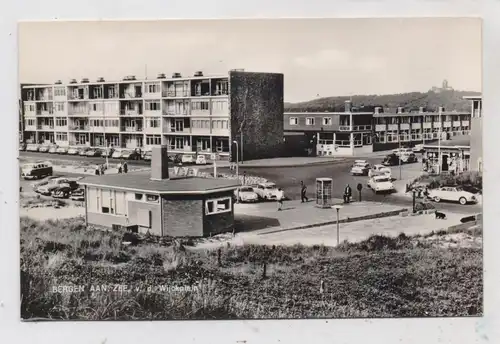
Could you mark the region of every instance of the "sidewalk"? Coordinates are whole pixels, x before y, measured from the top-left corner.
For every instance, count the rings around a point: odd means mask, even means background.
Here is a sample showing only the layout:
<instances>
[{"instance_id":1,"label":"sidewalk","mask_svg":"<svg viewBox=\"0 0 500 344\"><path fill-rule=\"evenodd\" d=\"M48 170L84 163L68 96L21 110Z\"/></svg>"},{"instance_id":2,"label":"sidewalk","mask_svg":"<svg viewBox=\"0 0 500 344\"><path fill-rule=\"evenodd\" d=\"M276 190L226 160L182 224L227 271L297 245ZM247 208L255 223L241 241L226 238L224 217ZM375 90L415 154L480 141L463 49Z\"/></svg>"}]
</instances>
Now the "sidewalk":
<instances>
[{"instance_id":1,"label":"sidewalk","mask_svg":"<svg viewBox=\"0 0 500 344\"><path fill-rule=\"evenodd\" d=\"M277 211L277 202L270 202L255 204L235 204L234 208L235 214L235 227L237 232L245 232L252 231L260 235L270 233L322 226L337 223L337 218L336 211L330 208L324 209L315 206L315 201L311 200L306 203L302 203L298 200L284 202L283 211ZM340 219L340 223L359 221L372 218L388 216L395 216L405 209L404 207L375 202L356 202L344 205L339 211ZM342 200L336 198L333 204L343 204Z\"/></svg>"},{"instance_id":2,"label":"sidewalk","mask_svg":"<svg viewBox=\"0 0 500 344\"><path fill-rule=\"evenodd\" d=\"M240 162L239 166L240 168L249 167L296 167L310 165L320 165L325 164L340 163L345 162L349 158L342 157L338 157L334 158L330 157L280 157L282 158L259 159L255 160L251 160ZM227 161L217 161L217 167L229 167L229 162Z\"/></svg>"}]
</instances>

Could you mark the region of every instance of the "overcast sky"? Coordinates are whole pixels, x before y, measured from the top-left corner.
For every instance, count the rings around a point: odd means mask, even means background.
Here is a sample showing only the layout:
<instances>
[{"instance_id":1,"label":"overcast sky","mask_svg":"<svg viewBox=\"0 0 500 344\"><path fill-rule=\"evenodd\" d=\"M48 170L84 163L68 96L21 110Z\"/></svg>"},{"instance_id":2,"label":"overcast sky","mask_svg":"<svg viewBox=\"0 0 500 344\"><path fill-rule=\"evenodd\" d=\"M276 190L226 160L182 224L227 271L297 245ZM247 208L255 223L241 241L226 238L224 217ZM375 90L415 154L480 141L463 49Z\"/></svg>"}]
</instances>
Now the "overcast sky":
<instances>
[{"instance_id":1,"label":"overcast sky","mask_svg":"<svg viewBox=\"0 0 500 344\"><path fill-rule=\"evenodd\" d=\"M139 78L144 77L147 64L147 75L151 78L161 72L166 73L180 72L184 75L192 75L194 71L201 70L207 75L227 73L228 69L243 68L248 71L279 72L285 75L285 101L302 101L320 97L356 94L380 94L425 91L447 79L450 85L458 90L481 91L481 23L479 19L435 18L414 19L323 19L249 20L202 20L80 22L27 22L19 24L19 78L22 83L51 83L60 78L66 82L71 78L87 77L93 80L102 75L106 80L119 80L125 75L135 75Z\"/></svg>"}]
</instances>

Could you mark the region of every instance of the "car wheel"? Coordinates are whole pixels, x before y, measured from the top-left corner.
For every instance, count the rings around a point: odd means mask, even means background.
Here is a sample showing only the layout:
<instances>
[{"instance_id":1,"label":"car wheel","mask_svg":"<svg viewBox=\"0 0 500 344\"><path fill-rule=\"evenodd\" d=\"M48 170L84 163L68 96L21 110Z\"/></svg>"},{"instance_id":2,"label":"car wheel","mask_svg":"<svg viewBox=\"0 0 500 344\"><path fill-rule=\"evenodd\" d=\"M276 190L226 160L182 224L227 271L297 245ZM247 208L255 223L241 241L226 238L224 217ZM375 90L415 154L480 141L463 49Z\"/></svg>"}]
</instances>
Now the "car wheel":
<instances>
[{"instance_id":1,"label":"car wheel","mask_svg":"<svg viewBox=\"0 0 500 344\"><path fill-rule=\"evenodd\" d=\"M439 203L441 199L439 198L441 197L436 196L432 199L437 203Z\"/></svg>"},{"instance_id":2,"label":"car wheel","mask_svg":"<svg viewBox=\"0 0 500 344\"><path fill-rule=\"evenodd\" d=\"M467 203L467 201L465 197L461 197L459 200L459 203L462 205L466 205Z\"/></svg>"}]
</instances>

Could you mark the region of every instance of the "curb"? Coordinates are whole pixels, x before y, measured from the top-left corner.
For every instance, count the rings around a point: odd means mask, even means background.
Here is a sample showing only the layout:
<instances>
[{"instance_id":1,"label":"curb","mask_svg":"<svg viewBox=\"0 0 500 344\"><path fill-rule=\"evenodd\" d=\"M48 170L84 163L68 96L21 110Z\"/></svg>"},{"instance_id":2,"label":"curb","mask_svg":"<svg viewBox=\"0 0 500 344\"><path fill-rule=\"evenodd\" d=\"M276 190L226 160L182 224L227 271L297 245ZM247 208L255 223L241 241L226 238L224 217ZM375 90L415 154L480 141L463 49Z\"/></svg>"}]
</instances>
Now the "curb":
<instances>
[{"instance_id":1,"label":"curb","mask_svg":"<svg viewBox=\"0 0 500 344\"><path fill-rule=\"evenodd\" d=\"M343 159L336 160L322 161L310 163L292 164L253 164L247 165L243 164L239 164L239 168L241 169L248 168L295 168L299 167L312 166L338 164L346 162L349 159L345 158L341 158Z\"/></svg>"},{"instance_id":2,"label":"curb","mask_svg":"<svg viewBox=\"0 0 500 344\"><path fill-rule=\"evenodd\" d=\"M408 208L403 208L393 211L379 213L352 218L341 219L338 223L348 223L366 220L380 218L389 217L398 215L403 212L408 211ZM288 231L304 229L324 226L328 225L337 224L337 220L332 220L334 221L330 221L306 225L298 226L285 229L280 229L258 234L259 235L266 235L271 234Z\"/></svg>"}]
</instances>

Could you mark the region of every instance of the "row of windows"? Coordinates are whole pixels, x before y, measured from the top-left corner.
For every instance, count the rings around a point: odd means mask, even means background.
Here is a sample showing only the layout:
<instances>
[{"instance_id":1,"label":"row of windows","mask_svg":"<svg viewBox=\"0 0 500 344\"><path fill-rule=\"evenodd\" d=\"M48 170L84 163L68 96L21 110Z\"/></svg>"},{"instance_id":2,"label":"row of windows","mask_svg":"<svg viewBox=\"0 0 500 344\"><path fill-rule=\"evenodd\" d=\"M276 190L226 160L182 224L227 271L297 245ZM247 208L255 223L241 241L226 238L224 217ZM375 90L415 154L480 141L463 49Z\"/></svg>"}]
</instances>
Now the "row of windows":
<instances>
[{"instance_id":1,"label":"row of windows","mask_svg":"<svg viewBox=\"0 0 500 344\"><path fill-rule=\"evenodd\" d=\"M105 120L97 119L93 119L91 120L90 121L90 126L93 127L118 127L119 125L119 120Z\"/></svg>"},{"instance_id":2,"label":"row of windows","mask_svg":"<svg viewBox=\"0 0 500 344\"><path fill-rule=\"evenodd\" d=\"M54 90L54 95L57 96L64 96L66 95L66 91L65 87L55 87Z\"/></svg>"},{"instance_id":3,"label":"row of windows","mask_svg":"<svg viewBox=\"0 0 500 344\"><path fill-rule=\"evenodd\" d=\"M160 101L146 101L145 104L145 110L154 111L159 111L161 109L160 105Z\"/></svg>"},{"instance_id":4,"label":"row of windows","mask_svg":"<svg viewBox=\"0 0 500 344\"><path fill-rule=\"evenodd\" d=\"M57 131L55 140L58 141L68 141L68 137L67 133L58 132Z\"/></svg>"},{"instance_id":5,"label":"row of windows","mask_svg":"<svg viewBox=\"0 0 500 344\"><path fill-rule=\"evenodd\" d=\"M398 124L398 117L393 117L389 118L377 118L375 122L378 124ZM422 123L422 117L414 117L414 120L410 120L410 117L401 117L401 122L399 122L403 124L416 123ZM460 120L460 116L454 115L450 117L449 115L450 119L446 119L443 121L451 121L468 120L468 117L464 117ZM439 122L438 116L425 116L425 122ZM299 117L289 117L289 125L299 125ZM322 117L322 125L332 125L332 117ZM306 125L315 125L316 119L315 117L306 117ZM437 117L434 120L433 117Z\"/></svg>"},{"instance_id":6,"label":"row of windows","mask_svg":"<svg viewBox=\"0 0 500 344\"><path fill-rule=\"evenodd\" d=\"M207 101L194 101L191 103L192 109L193 110L209 110L209 102Z\"/></svg>"},{"instance_id":7,"label":"row of windows","mask_svg":"<svg viewBox=\"0 0 500 344\"><path fill-rule=\"evenodd\" d=\"M332 118L330 117L323 117L322 120L322 124L325 125L332 125ZM306 120L306 125L315 125L315 120L317 120L313 117L307 117ZM289 122L290 125L298 125L298 117L290 117Z\"/></svg>"},{"instance_id":8,"label":"row of windows","mask_svg":"<svg viewBox=\"0 0 500 344\"><path fill-rule=\"evenodd\" d=\"M192 128L203 129L209 129L210 127L210 121L208 120L192 120L191 123ZM228 129L228 120L213 120L211 125L212 129Z\"/></svg>"},{"instance_id":9,"label":"row of windows","mask_svg":"<svg viewBox=\"0 0 500 344\"><path fill-rule=\"evenodd\" d=\"M152 119L148 119L146 122L146 127L153 128L159 128L160 126L160 119L156 118Z\"/></svg>"},{"instance_id":10,"label":"row of windows","mask_svg":"<svg viewBox=\"0 0 500 344\"><path fill-rule=\"evenodd\" d=\"M26 119L26 126L35 126L35 119Z\"/></svg>"},{"instance_id":11,"label":"row of windows","mask_svg":"<svg viewBox=\"0 0 500 344\"><path fill-rule=\"evenodd\" d=\"M161 136L159 135L146 135L146 145L161 145Z\"/></svg>"},{"instance_id":12,"label":"row of windows","mask_svg":"<svg viewBox=\"0 0 500 344\"><path fill-rule=\"evenodd\" d=\"M160 91L160 85L159 83L156 83L152 84L147 84L145 88L145 93L159 93Z\"/></svg>"},{"instance_id":13,"label":"row of windows","mask_svg":"<svg viewBox=\"0 0 500 344\"><path fill-rule=\"evenodd\" d=\"M56 126L67 126L67 119L65 118L56 118Z\"/></svg>"}]
</instances>

